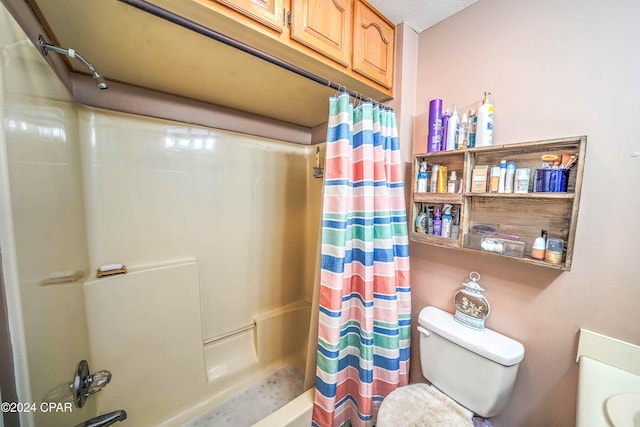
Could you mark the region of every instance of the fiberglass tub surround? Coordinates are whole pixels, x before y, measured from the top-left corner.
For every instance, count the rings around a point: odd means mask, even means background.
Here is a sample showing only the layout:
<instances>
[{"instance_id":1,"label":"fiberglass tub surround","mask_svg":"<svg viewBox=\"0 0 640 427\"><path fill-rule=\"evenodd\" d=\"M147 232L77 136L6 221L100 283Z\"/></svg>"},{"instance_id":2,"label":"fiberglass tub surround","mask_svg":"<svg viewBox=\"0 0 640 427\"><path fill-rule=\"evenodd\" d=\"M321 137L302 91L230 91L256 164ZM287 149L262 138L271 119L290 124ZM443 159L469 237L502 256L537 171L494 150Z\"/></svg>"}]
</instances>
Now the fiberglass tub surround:
<instances>
[{"instance_id":1,"label":"fiberglass tub surround","mask_svg":"<svg viewBox=\"0 0 640 427\"><path fill-rule=\"evenodd\" d=\"M98 398L98 412L117 406L126 408L132 421L144 425L181 422L194 415L193 402L200 401L204 408L212 405L239 387L254 381L286 362L304 371L311 279L304 257L314 244L299 238L307 226L305 212L310 148L247 137L232 133L125 115L84 109L79 113L82 151L90 266L119 261L128 266L129 274L90 281L85 284L86 307L100 306L88 315L90 343L100 366L108 366L115 376ZM123 347L140 357L121 357Z\"/></svg>"},{"instance_id":2,"label":"fiberglass tub surround","mask_svg":"<svg viewBox=\"0 0 640 427\"><path fill-rule=\"evenodd\" d=\"M113 375L110 385L87 401L87 406L70 414L35 414L36 425L71 425L117 409L126 409L129 425L179 425L286 363L304 371L317 228L317 222L307 216L307 206L319 206L320 192L307 192L307 185L318 185L309 175L313 148L174 122L81 107L61 95L65 90L44 81L57 79L28 42L15 51L29 54L23 68L13 56L3 57L3 69L18 70L8 74L3 109L21 298L32 400L37 400L69 378L79 360L87 359L94 370L109 369ZM126 264L129 274L96 280L95 273L98 266L115 262ZM64 270L84 273L77 282L41 286L38 282ZM39 95L38 88L48 88L45 96Z\"/></svg>"}]
</instances>

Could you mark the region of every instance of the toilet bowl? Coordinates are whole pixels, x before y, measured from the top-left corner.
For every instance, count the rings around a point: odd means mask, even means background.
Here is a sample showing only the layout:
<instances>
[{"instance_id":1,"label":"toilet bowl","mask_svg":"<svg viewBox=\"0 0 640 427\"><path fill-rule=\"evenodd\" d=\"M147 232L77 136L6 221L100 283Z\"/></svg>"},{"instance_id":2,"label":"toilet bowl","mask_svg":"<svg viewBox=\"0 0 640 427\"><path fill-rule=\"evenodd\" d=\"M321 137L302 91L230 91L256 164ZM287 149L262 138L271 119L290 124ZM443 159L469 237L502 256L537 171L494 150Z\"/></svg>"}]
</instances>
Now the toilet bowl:
<instances>
[{"instance_id":1,"label":"toilet bowl","mask_svg":"<svg viewBox=\"0 0 640 427\"><path fill-rule=\"evenodd\" d=\"M398 425L415 426L473 426L472 418L474 414L484 418L495 416L504 409L513 390L519 366L524 357L524 346L517 341L489 329L478 331L457 322L452 314L434 307L424 307L419 316L421 374L432 384L414 384L396 389L383 400L378 413L376 427L393 427Z\"/></svg>"}]
</instances>

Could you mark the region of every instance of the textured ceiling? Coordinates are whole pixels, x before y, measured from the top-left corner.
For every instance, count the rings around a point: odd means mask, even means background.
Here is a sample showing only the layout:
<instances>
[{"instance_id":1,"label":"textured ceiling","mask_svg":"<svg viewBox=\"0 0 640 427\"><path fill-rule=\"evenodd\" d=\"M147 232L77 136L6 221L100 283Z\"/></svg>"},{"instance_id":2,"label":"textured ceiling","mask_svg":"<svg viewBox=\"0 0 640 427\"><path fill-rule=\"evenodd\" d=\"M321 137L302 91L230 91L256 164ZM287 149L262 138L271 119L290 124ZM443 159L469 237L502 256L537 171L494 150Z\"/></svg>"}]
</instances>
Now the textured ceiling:
<instances>
[{"instance_id":1,"label":"textured ceiling","mask_svg":"<svg viewBox=\"0 0 640 427\"><path fill-rule=\"evenodd\" d=\"M419 33L478 1L479 0L372 0L368 0L368 2L395 24L406 23Z\"/></svg>"}]
</instances>

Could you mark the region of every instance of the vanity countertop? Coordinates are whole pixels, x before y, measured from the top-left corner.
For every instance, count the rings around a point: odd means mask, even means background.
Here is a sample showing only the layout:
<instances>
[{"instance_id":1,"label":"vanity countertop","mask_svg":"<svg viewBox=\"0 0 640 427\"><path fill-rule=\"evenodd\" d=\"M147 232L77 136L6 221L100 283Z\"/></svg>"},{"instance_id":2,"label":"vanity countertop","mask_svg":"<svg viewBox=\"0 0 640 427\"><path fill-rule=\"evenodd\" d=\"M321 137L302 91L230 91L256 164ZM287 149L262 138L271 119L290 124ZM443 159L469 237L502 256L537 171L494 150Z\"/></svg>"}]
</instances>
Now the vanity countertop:
<instances>
[{"instance_id":1,"label":"vanity countertop","mask_svg":"<svg viewBox=\"0 0 640 427\"><path fill-rule=\"evenodd\" d=\"M622 341L586 330L581 329L577 357L579 365L578 396L577 403L576 427L608 427L612 425L608 420L605 408L605 403L610 397L623 393L640 393L640 346Z\"/></svg>"}]
</instances>

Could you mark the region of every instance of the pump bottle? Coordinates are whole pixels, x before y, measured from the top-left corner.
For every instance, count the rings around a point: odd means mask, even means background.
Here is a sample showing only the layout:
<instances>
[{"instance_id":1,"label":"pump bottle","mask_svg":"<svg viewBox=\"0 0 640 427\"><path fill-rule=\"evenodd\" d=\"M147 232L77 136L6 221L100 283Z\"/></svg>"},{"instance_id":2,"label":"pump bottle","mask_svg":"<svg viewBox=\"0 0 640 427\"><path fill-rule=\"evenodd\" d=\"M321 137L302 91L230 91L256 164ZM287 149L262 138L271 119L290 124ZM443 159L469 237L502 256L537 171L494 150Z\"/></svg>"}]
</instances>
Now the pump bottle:
<instances>
[{"instance_id":1,"label":"pump bottle","mask_svg":"<svg viewBox=\"0 0 640 427\"><path fill-rule=\"evenodd\" d=\"M490 92L486 91L485 90L483 102L478 111L475 147L481 147L490 146L492 145L493 131L493 127L494 107L490 102L489 98Z\"/></svg>"}]
</instances>

